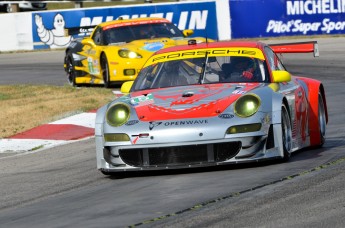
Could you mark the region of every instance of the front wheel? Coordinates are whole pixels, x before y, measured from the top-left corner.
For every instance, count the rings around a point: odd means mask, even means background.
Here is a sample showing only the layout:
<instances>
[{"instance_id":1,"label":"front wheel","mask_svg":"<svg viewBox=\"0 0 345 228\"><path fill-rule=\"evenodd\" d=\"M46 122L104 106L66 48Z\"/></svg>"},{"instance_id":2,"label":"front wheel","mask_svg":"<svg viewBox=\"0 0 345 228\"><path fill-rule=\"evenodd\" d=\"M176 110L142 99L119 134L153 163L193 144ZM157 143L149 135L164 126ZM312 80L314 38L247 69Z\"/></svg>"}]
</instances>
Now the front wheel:
<instances>
[{"instance_id":1,"label":"front wheel","mask_svg":"<svg viewBox=\"0 0 345 228\"><path fill-rule=\"evenodd\" d=\"M109 67L107 59L107 57L103 54L101 57L101 70L103 78L104 83L104 87L107 88L109 88L111 86L110 79L109 71Z\"/></svg>"},{"instance_id":2,"label":"front wheel","mask_svg":"<svg viewBox=\"0 0 345 228\"><path fill-rule=\"evenodd\" d=\"M282 133L282 137L283 155L284 153L283 159L284 161L288 161L290 159L291 153L292 135L292 131L290 117L288 113L287 109L285 105L282 105L281 116L281 123Z\"/></svg>"},{"instance_id":3,"label":"front wheel","mask_svg":"<svg viewBox=\"0 0 345 228\"><path fill-rule=\"evenodd\" d=\"M318 121L319 125L320 139L320 147L324 144L325 140L326 130L326 115L324 103L323 97L321 93L319 91L318 98Z\"/></svg>"},{"instance_id":4,"label":"front wheel","mask_svg":"<svg viewBox=\"0 0 345 228\"><path fill-rule=\"evenodd\" d=\"M73 61L71 57L72 56L68 56L66 61L66 65L67 69L66 68L67 74L67 79L69 84L73 86L77 86L76 81L75 73L74 68Z\"/></svg>"}]
</instances>

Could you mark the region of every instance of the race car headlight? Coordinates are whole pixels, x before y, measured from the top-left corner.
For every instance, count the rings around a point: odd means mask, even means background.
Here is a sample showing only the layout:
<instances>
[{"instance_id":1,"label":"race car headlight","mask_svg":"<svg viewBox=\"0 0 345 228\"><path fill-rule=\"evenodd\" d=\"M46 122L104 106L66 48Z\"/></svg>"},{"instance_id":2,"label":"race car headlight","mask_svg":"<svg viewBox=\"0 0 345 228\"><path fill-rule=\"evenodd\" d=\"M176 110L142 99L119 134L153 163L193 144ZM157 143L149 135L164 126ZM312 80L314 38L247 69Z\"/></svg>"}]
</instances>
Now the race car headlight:
<instances>
[{"instance_id":1,"label":"race car headlight","mask_svg":"<svg viewBox=\"0 0 345 228\"><path fill-rule=\"evenodd\" d=\"M143 57L139 54L133 51L131 51L126 49L122 49L118 51L119 56L123 58L130 58L132 59L137 58L141 58Z\"/></svg>"},{"instance_id":2,"label":"race car headlight","mask_svg":"<svg viewBox=\"0 0 345 228\"><path fill-rule=\"evenodd\" d=\"M249 117L255 114L258 110L261 104L261 102L260 98L256 95L252 94L247 94L249 95L244 95L238 99L235 103L234 107L234 111L237 116L244 118Z\"/></svg>"},{"instance_id":3,"label":"race car headlight","mask_svg":"<svg viewBox=\"0 0 345 228\"><path fill-rule=\"evenodd\" d=\"M106 120L109 125L116 127L118 127L126 123L128 120L130 116L130 109L126 104L122 103L118 103L109 108L106 114Z\"/></svg>"}]
</instances>

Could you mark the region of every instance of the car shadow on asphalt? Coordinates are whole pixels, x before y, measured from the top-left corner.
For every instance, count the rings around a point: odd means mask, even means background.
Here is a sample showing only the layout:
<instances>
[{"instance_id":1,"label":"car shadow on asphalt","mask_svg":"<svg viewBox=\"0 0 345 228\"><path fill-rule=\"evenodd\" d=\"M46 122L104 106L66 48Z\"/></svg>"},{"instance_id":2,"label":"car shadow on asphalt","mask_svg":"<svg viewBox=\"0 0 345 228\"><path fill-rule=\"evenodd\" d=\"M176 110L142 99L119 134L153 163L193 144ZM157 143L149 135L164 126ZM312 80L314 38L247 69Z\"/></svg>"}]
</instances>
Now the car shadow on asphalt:
<instances>
[{"instance_id":1,"label":"car shadow on asphalt","mask_svg":"<svg viewBox=\"0 0 345 228\"><path fill-rule=\"evenodd\" d=\"M212 166L207 167L185 168L162 170L138 171L123 172L115 173L108 176L108 178L113 179L122 179L127 178L146 177L159 176L180 175L187 174L200 173L226 171L243 169L254 168L260 167L269 166L273 164L279 163L282 161L274 159L276 160L268 160L260 162L245 163L239 164L231 164Z\"/></svg>"}]
</instances>

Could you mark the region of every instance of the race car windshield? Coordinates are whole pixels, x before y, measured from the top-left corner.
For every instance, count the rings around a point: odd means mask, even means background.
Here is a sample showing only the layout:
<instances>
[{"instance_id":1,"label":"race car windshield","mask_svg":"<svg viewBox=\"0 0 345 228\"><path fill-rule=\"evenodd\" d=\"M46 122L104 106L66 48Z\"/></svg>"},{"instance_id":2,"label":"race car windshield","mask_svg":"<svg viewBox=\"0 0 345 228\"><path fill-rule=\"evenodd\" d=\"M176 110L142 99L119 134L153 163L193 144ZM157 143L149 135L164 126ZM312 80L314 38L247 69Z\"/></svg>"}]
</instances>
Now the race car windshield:
<instances>
[{"instance_id":1,"label":"race car windshield","mask_svg":"<svg viewBox=\"0 0 345 228\"><path fill-rule=\"evenodd\" d=\"M132 26L117 27L105 30L104 33L104 44L121 43L127 43L131 42L135 40L147 39L160 38L164 37L169 38L174 38L183 37L182 33L175 25L168 23L156 23L152 24L144 24Z\"/></svg>"},{"instance_id":2,"label":"race car windshield","mask_svg":"<svg viewBox=\"0 0 345 228\"><path fill-rule=\"evenodd\" d=\"M267 68L265 62L255 58L234 56L214 57L207 56L200 58L195 58L176 60L164 62L156 63L142 69L132 87L132 91L161 88L178 86L182 86L200 84L225 83L265 82L269 80Z\"/></svg>"}]
</instances>

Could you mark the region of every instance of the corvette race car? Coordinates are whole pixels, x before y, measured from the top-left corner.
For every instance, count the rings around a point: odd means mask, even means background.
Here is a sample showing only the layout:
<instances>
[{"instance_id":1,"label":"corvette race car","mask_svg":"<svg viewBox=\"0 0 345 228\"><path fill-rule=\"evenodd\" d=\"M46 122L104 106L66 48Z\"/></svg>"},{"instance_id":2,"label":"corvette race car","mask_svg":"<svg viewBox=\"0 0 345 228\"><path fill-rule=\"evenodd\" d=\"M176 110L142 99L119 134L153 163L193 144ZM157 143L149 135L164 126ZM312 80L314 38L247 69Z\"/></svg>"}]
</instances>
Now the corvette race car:
<instances>
[{"instance_id":1,"label":"corvette race car","mask_svg":"<svg viewBox=\"0 0 345 228\"><path fill-rule=\"evenodd\" d=\"M270 159L279 159L287 161L292 153L302 148L313 146L319 147L324 144L328 117L324 86L319 80L298 76L292 76L286 69L276 53L295 53L312 52L318 56L317 42L292 43L272 45L251 41L224 41L218 42L176 46L158 51L147 61L135 81L125 82L120 89L125 94L99 109L96 116L95 134L97 161L97 168L105 174L114 172L146 170L186 168L258 161Z\"/></svg>"},{"instance_id":2,"label":"corvette race car","mask_svg":"<svg viewBox=\"0 0 345 228\"><path fill-rule=\"evenodd\" d=\"M166 19L160 18L141 18L137 19L121 19L99 24L93 31L90 36L83 39L76 39L66 48L64 62L64 67L70 84L74 86L85 84L104 84L105 87L109 87L115 83L121 83L125 81L134 80L147 59L155 52L163 48L183 44L187 44L188 40L187 37L193 34L193 30L186 30L180 31L176 26ZM198 42L203 42L207 39L199 37L194 39Z\"/></svg>"}]
</instances>

